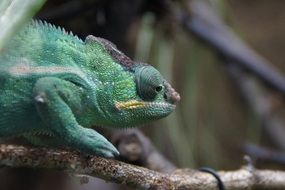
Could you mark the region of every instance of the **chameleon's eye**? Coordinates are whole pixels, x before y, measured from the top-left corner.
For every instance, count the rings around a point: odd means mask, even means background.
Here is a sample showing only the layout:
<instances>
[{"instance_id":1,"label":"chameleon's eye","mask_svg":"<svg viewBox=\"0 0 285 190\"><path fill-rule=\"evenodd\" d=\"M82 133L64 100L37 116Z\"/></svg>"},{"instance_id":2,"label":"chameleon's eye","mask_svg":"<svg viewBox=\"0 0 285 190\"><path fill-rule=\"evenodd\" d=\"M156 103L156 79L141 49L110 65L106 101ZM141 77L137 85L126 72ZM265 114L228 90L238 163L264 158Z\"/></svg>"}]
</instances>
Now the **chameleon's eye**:
<instances>
[{"instance_id":1,"label":"chameleon's eye","mask_svg":"<svg viewBox=\"0 0 285 190\"><path fill-rule=\"evenodd\" d=\"M162 79L160 73L152 67L144 67L140 69L139 72L136 72L136 80L137 90L138 94L142 99L150 101L154 99L157 95L159 93L163 90Z\"/></svg>"},{"instance_id":2,"label":"chameleon's eye","mask_svg":"<svg viewBox=\"0 0 285 190\"><path fill-rule=\"evenodd\" d=\"M162 90L163 86L161 85L160 85L155 88L156 92L160 92Z\"/></svg>"}]
</instances>

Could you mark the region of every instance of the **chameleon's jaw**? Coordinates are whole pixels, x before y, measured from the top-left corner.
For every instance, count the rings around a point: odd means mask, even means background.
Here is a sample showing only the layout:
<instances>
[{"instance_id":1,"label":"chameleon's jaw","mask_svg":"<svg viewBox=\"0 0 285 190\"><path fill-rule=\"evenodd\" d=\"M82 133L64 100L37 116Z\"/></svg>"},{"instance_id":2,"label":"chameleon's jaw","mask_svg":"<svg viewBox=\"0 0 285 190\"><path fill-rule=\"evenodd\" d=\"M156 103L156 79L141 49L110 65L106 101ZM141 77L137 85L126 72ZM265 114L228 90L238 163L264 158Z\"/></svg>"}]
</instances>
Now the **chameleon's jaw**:
<instances>
[{"instance_id":1,"label":"chameleon's jaw","mask_svg":"<svg viewBox=\"0 0 285 190\"><path fill-rule=\"evenodd\" d=\"M150 102L135 100L129 100L131 101L121 102L116 102L115 105L117 109L117 114L116 112L117 118L112 125L116 126L127 127L139 125L147 123L154 120L160 119L167 116L168 115L172 112L173 112L176 106L173 104L166 102Z\"/></svg>"},{"instance_id":2,"label":"chameleon's jaw","mask_svg":"<svg viewBox=\"0 0 285 190\"><path fill-rule=\"evenodd\" d=\"M115 102L117 103L115 105L117 109L122 110L131 110L143 108L145 109L149 108L149 109L153 108L157 108L166 109L174 110L176 106L173 104L168 103L164 102L146 102L134 100L129 100L131 101L123 102Z\"/></svg>"}]
</instances>

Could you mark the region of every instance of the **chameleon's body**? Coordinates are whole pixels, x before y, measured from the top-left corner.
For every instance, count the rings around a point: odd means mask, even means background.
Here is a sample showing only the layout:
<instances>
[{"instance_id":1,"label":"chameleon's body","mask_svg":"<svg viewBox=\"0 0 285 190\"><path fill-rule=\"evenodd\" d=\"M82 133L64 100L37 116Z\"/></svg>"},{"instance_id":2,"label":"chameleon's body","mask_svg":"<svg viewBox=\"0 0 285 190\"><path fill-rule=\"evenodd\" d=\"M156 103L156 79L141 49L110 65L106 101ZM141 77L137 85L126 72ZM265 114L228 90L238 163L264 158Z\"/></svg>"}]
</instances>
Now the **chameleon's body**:
<instances>
[{"instance_id":1,"label":"chameleon's body","mask_svg":"<svg viewBox=\"0 0 285 190\"><path fill-rule=\"evenodd\" d=\"M67 147L88 153L111 157L118 154L116 148L97 132L89 128L93 126L130 127L167 116L175 107L174 103L179 100L179 96L154 68L146 64L135 63L118 50L113 44L106 40L90 36L83 41L71 34L67 33L63 30L42 22L33 21L25 27L8 43L0 54L0 137L16 136L21 135L37 145L60 147Z\"/></svg>"}]
</instances>

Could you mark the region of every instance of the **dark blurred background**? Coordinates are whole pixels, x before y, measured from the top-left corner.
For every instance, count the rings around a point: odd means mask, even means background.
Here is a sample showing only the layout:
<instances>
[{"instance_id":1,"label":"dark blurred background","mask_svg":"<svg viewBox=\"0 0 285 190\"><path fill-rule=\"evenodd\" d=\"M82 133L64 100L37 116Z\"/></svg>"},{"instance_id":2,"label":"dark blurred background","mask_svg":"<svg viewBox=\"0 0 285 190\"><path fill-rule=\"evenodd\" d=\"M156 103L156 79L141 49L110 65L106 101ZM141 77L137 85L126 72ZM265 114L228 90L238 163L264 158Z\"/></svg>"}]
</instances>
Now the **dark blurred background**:
<instances>
[{"instance_id":1,"label":"dark blurred background","mask_svg":"<svg viewBox=\"0 0 285 190\"><path fill-rule=\"evenodd\" d=\"M175 18L172 11L176 9L172 6L177 6L183 9L186 1L176 1L152 0L108 0L104 1L96 0L48 0L36 17L42 19L71 31L83 39L89 34L106 38L115 43L119 49L135 60L149 63L157 68L172 84L180 94L182 98L175 112L168 117L144 127L140 128L164 156L180 168L184 167L197 168L203 166L208 166L218 170L224 170L237 169L243 165L243 155L250 154L257 168L265 168L284 169L285 160L284 147L276 142L275 131L270 136L268 131L277 129L268 127L268 121L247 100L235 81L230 75L217 51L213 49L193 35L188 33ZM259 54L267 59L281 72L285 73L285 10L285 0L207 0L209 4L215 12L243 40ZM284 99L280 93L263 84L259 79L251 78L261 86L264 105L257 104L257 106L266 106L266 116L278 118L279 126L278 130L285 130L283 123L285 106ZM255 75L246 73L251 77Z\"/></svg>"}]
</instances>

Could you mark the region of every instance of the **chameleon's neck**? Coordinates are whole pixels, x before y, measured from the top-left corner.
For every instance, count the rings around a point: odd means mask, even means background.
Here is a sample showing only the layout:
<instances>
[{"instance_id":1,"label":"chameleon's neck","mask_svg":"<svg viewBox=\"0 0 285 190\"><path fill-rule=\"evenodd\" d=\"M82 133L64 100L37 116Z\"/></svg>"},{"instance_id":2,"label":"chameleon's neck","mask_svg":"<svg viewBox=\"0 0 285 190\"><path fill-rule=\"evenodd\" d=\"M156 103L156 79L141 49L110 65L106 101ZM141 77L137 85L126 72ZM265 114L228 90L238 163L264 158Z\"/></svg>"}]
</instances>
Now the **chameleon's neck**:
<instances>
[{"instance_id":1,"label":"chameleon's neck","mask_svg":"<svg viewBox=\"0 0 285 190\"><path fill-rule=\"evenodd\" d=\"M42 62L47 62L51 64L67 63L72 65L72 62L76 62L85 61L84 50L84 42L77 37L71 34L67 34L64 29L58 28L49 24L38 21L32 21L19 32L11 41L6 49L9 51L9 55L16 57L26 57L40 64ZM33 51L37 50L36 53Z\"/></svg>"}]
</instances>

